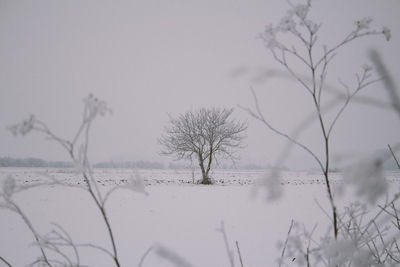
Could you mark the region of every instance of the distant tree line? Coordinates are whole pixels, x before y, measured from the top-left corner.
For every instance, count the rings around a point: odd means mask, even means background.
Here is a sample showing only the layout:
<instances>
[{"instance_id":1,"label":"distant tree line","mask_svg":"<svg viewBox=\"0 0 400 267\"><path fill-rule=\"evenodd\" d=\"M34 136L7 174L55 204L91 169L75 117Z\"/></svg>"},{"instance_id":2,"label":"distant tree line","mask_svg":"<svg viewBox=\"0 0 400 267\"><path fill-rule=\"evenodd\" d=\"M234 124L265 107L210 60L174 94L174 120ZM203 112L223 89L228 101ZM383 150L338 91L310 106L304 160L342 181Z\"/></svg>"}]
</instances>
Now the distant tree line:
<instances>
[{"instance_id":1,"label":"distant tree line","mask_svg":"<svg viewBox=\"0 0 400 267\"><path fill-rule=\"evenodd\" d=\"M42 159L32 157L24 158L1 157L0 157L0 167L32 167L47 168L45 167L52 168L70 168L74 166L71 162L57 161L46 161Z\"/></svg>"},{"instance_id":2,"label":"distant tree line","mask_svg":"<svg viewBox=\"0 0 400 267\"><path fill-rule=\"evenodd\" d=\"M0 157L0 167L12 167L43 168L70 168L74 167L73 162L57 161L48 161L38 158L31 157L25 158ZM116 162L112 161L95 163L93 166L95 168L131 168L154 169L164 169L164 164L157 162L145 161L139 160L141 161L136 161Z\"/></svg>"},{"instance_id":3,"label":"distant tree line","mask_svg":"<svg viewBox=\"0 0 400 267\"><path fill-rule=\"evenodd\" d=\"M196 168L196 166L191 166L190 164L176 161L165 165L163 163L152 161L146 161L141 160L137 161L127 161L123 162L115 161L108 161L95 163L93 166L95 168L122 168L155 169L189 169ZM38 158L31 157L23 158L0 157L0 167L14 167L37 168L70 168L74 167L72 162L60 161L48 161ZM255 170L268 169L272 167L270 165L246 164L240 164L235 165L223 163L215 167L218 169L250 169Z\"/></svg>"},{"instance_id":4,"label":"distant tree line","mask_svg":"<svg viewBox=\"0 0 400 267\"><path fill-rule=\"evenodd\" d=\"M117 162L111 161L95 163L93 166L95 168L129 168L150 169L164 169L164 165L163 164L158 162L148 161L138 160L140 161L133 161Z\"/></svg>"}]
</instances>

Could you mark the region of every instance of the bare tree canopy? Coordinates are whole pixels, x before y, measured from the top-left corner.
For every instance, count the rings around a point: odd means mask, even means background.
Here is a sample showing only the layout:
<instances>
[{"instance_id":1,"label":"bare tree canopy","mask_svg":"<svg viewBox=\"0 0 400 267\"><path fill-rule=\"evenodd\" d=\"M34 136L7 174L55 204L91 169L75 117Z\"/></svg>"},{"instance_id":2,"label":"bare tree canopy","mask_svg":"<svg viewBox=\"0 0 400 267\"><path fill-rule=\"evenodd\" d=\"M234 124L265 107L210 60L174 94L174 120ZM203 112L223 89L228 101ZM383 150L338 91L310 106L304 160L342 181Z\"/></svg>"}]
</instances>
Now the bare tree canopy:
<instances>
[{"instance_id":1,"label":"bare tree canopy","mask_svg":"<svg viewBox=\"0 0 400 267\"><path fill-rule=\"evenodd\" d=\"M174 155L179 159L190 159L197 158L202 172L202 184L212 183L208 175L214 160L216 160L220 157L234 159L234 153L242 144L245 137L244 133L247 128L247 123L232 119L231 118L234 109L220 108L203 108L193 111L188 111L175 118L170 117L169 123L165 128L165 132L159 140L160 144L163 146L162 155Z\"/></svg>"}]
</instances>

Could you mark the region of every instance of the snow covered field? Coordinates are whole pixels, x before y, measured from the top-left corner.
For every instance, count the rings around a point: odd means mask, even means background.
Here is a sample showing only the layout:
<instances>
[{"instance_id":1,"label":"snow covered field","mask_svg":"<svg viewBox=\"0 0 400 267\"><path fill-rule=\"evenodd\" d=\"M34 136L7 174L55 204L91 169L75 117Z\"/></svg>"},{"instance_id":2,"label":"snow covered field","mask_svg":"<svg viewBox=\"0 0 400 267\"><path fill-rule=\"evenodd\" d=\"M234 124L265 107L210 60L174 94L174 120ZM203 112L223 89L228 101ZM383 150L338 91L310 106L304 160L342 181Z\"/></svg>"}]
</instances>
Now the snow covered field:
<instances>
[{"instance_id":1,"label":"snow covered field","mask_svg":"<svg viewBox=\"0 0 400 267\"><path fill-rule=\"evenodd\" d=\"M284 195L279 201L267 202L263 191L257 189L253 182L264 175L262 171L238 170L216 170L211 176L216 180L216 186L192 185L192 172L188 170L157 170L95 169L95 176L104 191L117 184L123 184L138 172L146 184L147 195L134 192L130 190L120 190L111 196L106 206L111 223L115 233L118 252L123 266L138 266L142 256L152 246L161 245L182 256L194 266L218 267L230 266L222 234L218 229L224 221L230 248L235 251L235 264L240 267L235 242L239 244L244 266L276 266L276 260L280 253L277 247L278 241L285 239L291 219L304 223L306 227L311 228L318 223L317 231L325 232L330 220L315 203L317 202L323 207L329 209L322 177L319 173L295 172L281 172ZM44 234L52 229L52 222L62 225L76 243L89 243L111 248L104 224L97 209L87 192L75 188L55 186L40 186L15 195L14 199L28 216L39 233ZM0 255L6 259L14 266L24 266L35 260L40 253L37 247L32 246L34 238L19 216L7 210L0 210ZM47 174L59 180L75 185L82 183L82 179L69 169L47 169L1 168L0 173L0 183L10 174L13 174L19 185L41 182ZM97 267L113 266L112 258L91 248L82 248L80 256L81 264ZM144 260L143 266L173 266L151 250ZM390 172L385 174L390 184L391 193L398 192L400 183L400 172ZM341 184L340 173L334 173L333 184ZM346 202L352 195L351 191L339 201L339 206ZM197 172L195 179L201 178Z\"/></svg>"}]
</instances>

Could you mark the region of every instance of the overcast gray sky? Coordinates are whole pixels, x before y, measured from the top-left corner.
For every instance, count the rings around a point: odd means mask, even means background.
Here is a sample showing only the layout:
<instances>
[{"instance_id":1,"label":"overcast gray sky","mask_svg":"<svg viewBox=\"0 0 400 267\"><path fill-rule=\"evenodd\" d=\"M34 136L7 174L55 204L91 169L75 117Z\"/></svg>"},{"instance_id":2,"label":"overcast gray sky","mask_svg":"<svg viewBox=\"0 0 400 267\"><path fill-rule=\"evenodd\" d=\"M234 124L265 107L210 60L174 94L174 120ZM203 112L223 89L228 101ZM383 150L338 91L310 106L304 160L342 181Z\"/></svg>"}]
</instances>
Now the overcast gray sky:
<instances>
[{"instance_id":1,"label":"overcast gray sky","mask_svg":"<svg viewBox=\"0 0 400 267\"><path fill-rule=\"evenodd\" d=\"M82 99L91 93L107 101L114 115L97 120L93 128L90 156L93 161L111 160L163 160L159 154L160 148L157 142L168 119L167 113L175 115L192 108L207 106L235 107L239 105L253 107L250 86L258 92L263 111L275 126L288 132L311 110L309 101L298 84L279 75L262 75L268 70L282 70L257 37L268 23L277 23L288 8L287 2L280 0L223 0L193 1L171 0L121 1L0 1L0 156L24 157L30 156L53 160L68 160L67 156L61 148L36 134L15 138L6 130L6 126L19 121L33 113L62 137L71 138L80 121L82 110ZM378 30L387 25L392 31L392 41L386 42L382 36L360 39L339 52L330 70L328 80L330 85L338 86L338 77L354 85L354 75L364 63L369 63L368 48L378 48L398 85L400 74L400 2L396 0L315 0L309 17L323 23L319 43L333 45L352 29L355 20L368 16L374 19L374 25ZM332 142L335 155L366 154L399 141L400 122L393 112L354 103L339 122ZM240 153L243 163L273 163L285 142L238 108L234 116L249 122L247 145ZM320 134L314 126L305 131L301 138L319 154ZM310 166L308 155L295 151L287 165ZM378 83L362 93L386 101L386 93Z\"/></svg>"}]
</instances>

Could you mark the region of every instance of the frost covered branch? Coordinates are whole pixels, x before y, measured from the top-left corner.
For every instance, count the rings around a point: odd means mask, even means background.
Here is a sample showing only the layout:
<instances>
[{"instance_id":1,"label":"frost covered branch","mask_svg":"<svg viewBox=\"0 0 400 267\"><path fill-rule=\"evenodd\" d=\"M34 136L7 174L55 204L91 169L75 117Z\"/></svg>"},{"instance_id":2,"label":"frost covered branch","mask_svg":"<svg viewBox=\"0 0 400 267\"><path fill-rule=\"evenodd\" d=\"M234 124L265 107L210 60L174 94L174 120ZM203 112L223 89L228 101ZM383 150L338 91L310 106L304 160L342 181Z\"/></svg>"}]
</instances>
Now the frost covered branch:
<instances>
[{"instance_id":1,"label":"frost covered branch","mask_svg":"<svg viewBox=\"0 0 400 267\"><path fill-rule=\"evenodd\" d=\"M149 254L152 250L153 248L151 245L145 252L142 256L138 265L138 267L142 267L145 259Z\"/></svg>"},{"instance_id":2,"label":"frost covered branch","mask_svg":"<svg viewBox=\"0 0 400 267\"><path fill-rule=\"evenodd\" d=\"M7 267L12 267L12 266L7 260L0 256L0 261L4 263L4 265L5 263Z\"/></svg>"},{"instance_id":3,"label":"frost covered branch","mask_svg":"<svg viewBox=\"0 0 400 267\"><path fill-rule=\"evenodd\" d=\"M236 246L238 254L239 259L240 261L241 267L244 267L242 258L240 250L238 241L236 241Z\"/></svg>"},{"instance_id":4,"label":"frost covered branch","mask_svg":"<svg viewBox=\"0 0 400 267\"><path fill-rule=\"evenodd\" d=\"M106 195L105 200L100 190L97 182L93 176L93 171L88 158L89 140L89 134L93 121L99 116L103 116L111 112L105 101L99 100L91 94L83 100L84 104L83 116L82 121L71 142L56 135L46 124L37 119L32 115L26 120L19 124L13 125L9 127L10 131L15 135L25 135L31 131L35 131L44 134L45 138L52 140L58 143L66 150L78 171L82 176L85 182L86 189L100 212L103 220L105 224L112 248L112 257L116 266L120 266L116 244L112 228L105 207L106 201L113 190ZM57 246L52 246L49 241L48 248L63 256L62 252L58 250ZM64 242L68 241L67 237L64 232L64 236L58 234L58 238L63 240ZM39 237L35 237L40 248L42 248ZM45 262L50 266L49 262L42 251ZM53 180L52 184L60 184L58 180ZM76 248L73 244L67 242L71 247ZM78 143L80 144L77 149ZM4 186L7 188L7 184Z\"/></svg>"},{"instance_id":5,"label":"frost covered branch","mask_svg":"<svg viewBox=\"0 0 400 267\"><path fill-rule=\"evenodd\" d=\"M388 144L388 147L391 153L393 158L396 163L397 166L400 170L400 164L391 146Z\"/></svg>"},{"instance_id":6,"label":"frost covered branch","mask_svg":"<svg viewBox=\"0 0 400 267\"><path fill-rule=\"evenodd\" d=\"M173 264L178 267L193 267L193 265L180 255L168 248L160 245L157 245L154 250L155 254Z\"/></svg>"},{"instance_id":7,"label":"frost covered branch","mask_svg":"<svg viewBox=\"0 0 400 267\"><path fill-rule=\"evenodd\" d=\"M281 258L280 257L278 264L279 262L279 267L281 267L284 261L285 253L286 249L290 234L292 230L294 222L292 219L291 221L287 235L285 242L282 249Z\"/></svg>"},{"instance_id":8,"label":"frost covered branch","mask_svg":"<svg viewBox=\"0 0 400 267\"><path fill-rule=\"evenodd\" d=\"M225 228L225 225L223 221L221 221L221 226L217 230L222 234L227 254L230 264L231 267L233 267L235 266L234 261L234 253L232 249L230 249L228 240Z\"/></svg>"},{"instance_id":9,"label":"frost covered branch","mask_svg":"<svg viewBox=\"0 0 400 267\"><path fill-rule=\"evenodd\" d=\"M338 51L343 47L355 40L369 36L383 35L388 42L391 37L390 31L387 27L383 27L381 31L371 28L372 19L366 18L356 21L353 30L349 33L340 41L330 47L322 44L321 49L317 49L319 32L322 24L313 22L309 17L311 6L311 1L307 0L305 4L291 5L286 14L276 26L269 24L260 36L266 47L271 53L273 58L294 78L307 93L313 104L312 103L321 132L321 136L324 143L322 150L324 156L316 156L320 154L312 151L308 145L303 144L296 140L296 136L293 137L277 129L270 124L262 113L258 99L253 89L251 89L254 99L255 111L249 108L245 109L251 116L264 124L273 132L285 138L290 142L308 153L315 161L323 173L325 180L326 188L331 207L332 213L333 234L335 238L338 236L338 214L330 179L330 166L331 156L330 137L338 121L344 112L350 102L361 90L380 80L378 79L371 79L371 67L364 65L361 75L356 74L357 82L355 89L351 92L350 87L340 81L346 91L343 103L339 106L338 110L334 113L333 118L329 121L324 111L325 96L326 87L325 83L328 72L328 68ZM302 67L307 70L309 79L303 78L295 69L288 57L298 61ZM294 43L300 43L299 49L294 45L287 44L281 41L281 36L291 36Z\"/></svg>"},{"instance_id":10,"label":"frost covered branch","mask_svg":"<svg viewBox=\"0 0 400 267\"><path fill-rule=\"evenodd\" d=\"M13 196L16 188L16 184L15 180L12 176L8 176L3 183L2 190L4 191L0 193L0 197L5 203L1 203L0 208L2 207L14 212L19 215L32 234L35 240L36 244L39 248L41 255L41 261L47 266L51 267L53 266L50 261L42 243L42 239L29 218L23 211L17 203L13 200Z\"/></svg>"}]
</instances>

